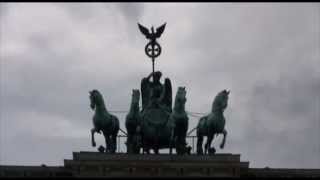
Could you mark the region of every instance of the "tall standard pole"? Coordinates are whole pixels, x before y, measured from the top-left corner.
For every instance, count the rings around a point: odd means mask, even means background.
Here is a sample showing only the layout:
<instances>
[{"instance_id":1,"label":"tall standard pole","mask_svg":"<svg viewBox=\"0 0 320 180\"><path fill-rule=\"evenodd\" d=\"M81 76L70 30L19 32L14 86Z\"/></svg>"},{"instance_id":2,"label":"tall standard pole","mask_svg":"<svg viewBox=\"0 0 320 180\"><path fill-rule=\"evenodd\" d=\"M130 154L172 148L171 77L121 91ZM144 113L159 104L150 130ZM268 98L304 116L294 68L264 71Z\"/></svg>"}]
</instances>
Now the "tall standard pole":
<instances>
[{"instance_id":1,"label":"tall standard pole","mask_svg":"<svg viewBox=\"0 0 320 180\"><path fill-rule=\"evenodd\" d=\"M155 42L155 39L151 40L152 44L151 42L152 51L151 54L152 54L151 58L152 56L152 66L153 80L154 82L154 67L155 55L155 51L154 53L155 47L154 49L155 45L154 46ZM154 36L155 35L153 25L151 28L151 35Z\"/></svg>"},{"instance_id":2,"label":"tall standard pole","mask_svg":"<svg viewBox=\"0 0 320 180\"><path fill-rule=\"evenodd\" d=\"M152 69L153 77L152 75L153 78L153 82L154 80L154 58L152 58Z\"/></svg>"}]
</instances>

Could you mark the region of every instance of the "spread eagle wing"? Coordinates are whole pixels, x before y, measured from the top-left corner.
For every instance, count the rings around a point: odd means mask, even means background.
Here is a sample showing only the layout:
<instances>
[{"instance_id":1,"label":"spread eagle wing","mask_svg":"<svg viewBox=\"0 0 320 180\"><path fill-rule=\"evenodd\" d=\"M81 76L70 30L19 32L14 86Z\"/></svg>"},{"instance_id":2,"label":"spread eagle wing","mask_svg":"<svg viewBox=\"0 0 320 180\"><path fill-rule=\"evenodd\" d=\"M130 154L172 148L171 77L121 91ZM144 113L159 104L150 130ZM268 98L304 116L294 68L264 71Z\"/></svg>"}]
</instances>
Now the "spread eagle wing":
<instances>
[{"instance_id":1,"label":"spread eagle wing","mask_svg":"<svg viewBox=\"0 0 320 180\"><path fill-rule=\"evenodd\" d=\"M147 78L143 78L141 81L141 92L142 106L142 110L144 110L149 102L149 98L150 90L149 83Z\"/></svg>"},{"instance_id":2,"label":"spread eagle wing","mask_svg":"<svg viewBox=\"0 0 320 180\"><path fill-rule=\"evenodd\" d=\"M149 39L151 35L149 32L149 30L145 27L138 23L139 31L140 29L141 33L145 35L147 39Z\"/></svg>"},{"instance_id":3,"label":"spread eagle wing","mask_svg":"<svg viewBox=\"0 0 320 180\"><path fill-rule=\"evenodd\" d=\"M159 38L164 31L166 24L165 22L164 24L157 28L156 30L155 37L158 38Z\"/></svg>"}]
</instances>

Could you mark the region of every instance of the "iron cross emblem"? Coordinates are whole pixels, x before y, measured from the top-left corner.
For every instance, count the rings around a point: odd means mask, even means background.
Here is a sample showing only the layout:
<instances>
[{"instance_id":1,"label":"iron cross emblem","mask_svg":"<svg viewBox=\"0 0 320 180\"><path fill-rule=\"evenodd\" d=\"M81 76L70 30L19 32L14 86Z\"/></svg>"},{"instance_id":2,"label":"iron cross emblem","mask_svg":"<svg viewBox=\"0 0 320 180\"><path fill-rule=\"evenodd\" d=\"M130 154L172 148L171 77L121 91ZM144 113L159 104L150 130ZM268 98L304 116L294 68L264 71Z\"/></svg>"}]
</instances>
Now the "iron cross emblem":
<instances>
[{"instance_id":1,"label":"iron cross emblem","mask_svg":"<svg viewBox=\"0 0 320 180\"><path fill-rule=\"evenodd\" d=\"M151 58L152 62L153 71L154 73L154 64L155 58L159 56L161 53L161 48L160 44L155 40L158 38L160 38L161 35L164 31L166 24L166 23L157 28L155 33L153 25L151 28L151 32L145 27L138 23L138 26L142 34L145 35L148 40L149 38L149 41L145 47L145 52L147 56Z\"/></svg>"}]
</instances>

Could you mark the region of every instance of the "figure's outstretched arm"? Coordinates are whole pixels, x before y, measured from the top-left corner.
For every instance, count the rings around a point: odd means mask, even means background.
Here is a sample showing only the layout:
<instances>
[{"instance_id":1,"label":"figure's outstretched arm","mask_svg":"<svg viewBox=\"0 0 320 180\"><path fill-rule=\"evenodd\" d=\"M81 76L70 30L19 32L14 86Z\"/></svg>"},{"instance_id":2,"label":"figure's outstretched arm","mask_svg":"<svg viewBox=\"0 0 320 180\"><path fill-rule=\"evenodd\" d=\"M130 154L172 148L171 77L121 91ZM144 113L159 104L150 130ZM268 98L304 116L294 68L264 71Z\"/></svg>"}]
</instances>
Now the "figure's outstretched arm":
<instances>
[{"instance_id":1,"label":"figure's outstretched arm","mask_svg":"<svg viewBox=\"0 0 320 180\"><path fill-rule=\"evenodd\" d=\"M152 72L148 75L147 79L150 80L150 79L153 75L153 72Z\"/></svg>"}]
</instances>

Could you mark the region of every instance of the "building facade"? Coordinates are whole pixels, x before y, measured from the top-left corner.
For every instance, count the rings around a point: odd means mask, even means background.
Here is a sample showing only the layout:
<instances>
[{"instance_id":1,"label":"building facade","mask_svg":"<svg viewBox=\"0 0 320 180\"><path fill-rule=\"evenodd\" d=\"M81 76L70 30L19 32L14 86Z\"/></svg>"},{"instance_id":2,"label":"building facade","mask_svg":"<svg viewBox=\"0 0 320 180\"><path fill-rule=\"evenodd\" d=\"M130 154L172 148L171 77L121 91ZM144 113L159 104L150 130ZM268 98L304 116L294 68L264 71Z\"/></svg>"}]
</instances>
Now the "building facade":
<instances>
[{"instance_id":1,"label":"building facade","mask_svg":"<svg viewBox=\"0 0 320 180\"><path fill-rule=\"evenodd\" d=\"M180 156L176 155L162 154L157 155L153 154L145 154L131 155L123 153L111 154L92 152L73 152L73 159L64 159L64 166L49 167L44 165L42 166L0 166L0 177L320 177L320 169L286 169L258 168L249 168L249 162L244 162L240 161L240 154L234 154L196 155L186 155Z\"/></svg>"}]
</instances>

